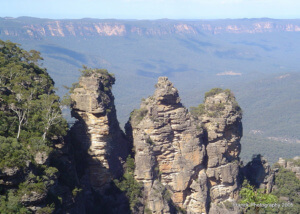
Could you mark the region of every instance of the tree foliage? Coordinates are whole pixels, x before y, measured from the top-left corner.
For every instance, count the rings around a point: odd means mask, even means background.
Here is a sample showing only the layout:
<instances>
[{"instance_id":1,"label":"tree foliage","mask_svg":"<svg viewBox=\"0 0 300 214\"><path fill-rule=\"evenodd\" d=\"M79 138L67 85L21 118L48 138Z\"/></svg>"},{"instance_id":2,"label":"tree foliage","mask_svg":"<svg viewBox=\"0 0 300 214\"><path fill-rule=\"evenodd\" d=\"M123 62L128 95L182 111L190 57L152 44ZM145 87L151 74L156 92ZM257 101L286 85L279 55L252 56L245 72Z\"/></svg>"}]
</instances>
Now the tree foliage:
<instances>
[{"instance_id":1,"label":"tree foliage","mask_svg":"<svg viewBox=\"0 0 300 214\"><path fill-rule=\"evenodd\" d=\"M300 213L300 180L296 177L295 173L281 167L275 178L275 184L277 188L274 192L275 195L280 198L284 198L288 200L281 200L282 203L291 204L291 206L287 206L283 207L280 208L279 213L285 213L296 214Z\"/></svg>"},{"instance_id":2,"label":"tree foliage","mask_svg":"<svg viewBox=\"0 0 300 214\"><path fill-rule=\"evenodd\" d=\"M196 107L190 107L190 111L193 116L198 117L206 113L205 109L205 105L204 104L200 104Z\"/></svg>"},{"instance_id":3,"label":"tree foliage","mask_svg":"<svg viewBox=\"0 0 300 214\"><path fill-rule=\"evenodd\" d=\"M61 115L61 111L59 107L59 97L54 92L54 83L46 71L46 69L40 68L37 63L41 59L39 52L35 51L30 51L28 52L20 48L18 45L11 42L5 42L0 40L0 93L1 97L0 109L5 110L1 112L0 135L7 137L14 137L19 140L23 135L22 141L26 141L28 139L28 135L37 137L42 135L45 141L46 137L49 139L54 136L50 129L51 128L58 130L55 126L56 124L60 124L59 128L62 135L66 130L66 124Z\"/></svg>"},{"instance_id":4,"label":"tree foliage","mask_svg":"<svg viewBox=\"0 0 300 214\"><path fill-rule=\"evenodd\" d=\"M247 181L244 181L243 186L239 193L241 198L239 201L240 204L245 204L245 212L248 213L253 213L251 212L259 213L263 208L267 212L271 212L271 214L274 210L269 207L265 208L258 205L261 204L265 205L278 203L278 199L275 195L266 193L265 194L263 189L255 189L255 187L250 185Z\"/></svg>"},{"instance_id":5,"label":"tree foliage","mask_svg":"<svg viewBox=\"0 0 300 214\"><path fill-rule=\"evenodd\" d=\"M21 167L25 166L25 161L29 159L28 150L24 145L19 143L16 138L11 138L9 137L7 138L0 136L0 169L6 167Z\"/></svg>"},{"instance_id":6,"label":"tree foliage","mask_svg":"<svg viewBox=\"0 0 300 214\"><path fill-rule=\"evenodd\" d=\"M13 169L23 175L19 177L19 186L8 187L0 183L0 213L30 213L22 202L21 198L25 195L30 195L35 192L46 196L49 189L54 183L56 177L57 169L37 162L35 158L38 153L48 156L50 152L54 149L53 140L66 134L67 128L67 122L62 118L60 99L55 93L54 82L45 69L39 66L38 61L42 59L39 52L34 50L28 51L24 50L17 44L7 41L0 40L0 172L6 169ZM41 210L44 213L49 212L55 208L49 204Z\"/></svg>"},{"instance_id":7,"label":"tree foliage","mask_svg":"<svg viewBox=\"0 0 300 214\"><path fill-rule=\"evenodd\" d=\"M5 196L0 196L0 213L7 214L15 213L26 214L30 214L31 212L25 207L21 204L20 199L15 193L14 191L9 191L7 195Z\"/></svg>"},{"instance_id":8,"label":"tree foliage","mask_svg":"<svg viewBox=\"0 0 300 214\"><path fill-rule=\"evenodd\" d=\"M124 174L120 181L118 180L114 180L114 181L116 185L120 190L125 192L127 197L128 197L130 204L130 208L133 213L136 213L136 209L137 211L139 204L140 206L140 199L142 196L142 185L135 180L134 175L134 167L135 169L134 159L129 156L128 156L126 160L126 169Z\"/></svg>"},{"instance_id":9,"label":"tree foliage","mask_svg":"<svg viewBox=\"0 0 300 214\"><path fill-rule=\"evenodd\" d=\"M200 117L203 115L207 115L210 117L218 117L223 116L223 112L226 108L225 105L228 104L232 105L232 110L236 111L238 113L242 114L242 111L236 100L234 95L231 91L230 89L213 88L209 91L205 93L205 98L204 102L207 98L214 96L218 94L223 93L226 95L226 103L215 103L212 105L199 104L197 107L190 107L190 111L193 116L196 117Z\"/></svg>"}]
</instances>

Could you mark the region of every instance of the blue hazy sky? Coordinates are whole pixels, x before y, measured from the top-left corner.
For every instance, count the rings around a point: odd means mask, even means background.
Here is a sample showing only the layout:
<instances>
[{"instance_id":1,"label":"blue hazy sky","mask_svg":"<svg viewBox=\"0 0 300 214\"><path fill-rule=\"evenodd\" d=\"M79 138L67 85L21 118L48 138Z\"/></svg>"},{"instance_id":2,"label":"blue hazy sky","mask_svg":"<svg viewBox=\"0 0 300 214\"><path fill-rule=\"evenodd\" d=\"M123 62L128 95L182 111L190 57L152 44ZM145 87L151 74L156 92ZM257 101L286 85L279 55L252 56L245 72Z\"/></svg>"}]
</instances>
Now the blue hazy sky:
<instances>
[{"instance_id":1,"label":"blue hazy sky","mask_svg":"<svg viewBox=\"0 0 300 214\"><path fill-rule=\"evenodd\" d=\"M0 17L11 17L28 16L46 18L107 18L130 19L158 19L162 18L177 19L204 19L227 18L259 18L263 17L276 18L300 18L300 0L0 0Z\"/></svg>"}]
</instances>

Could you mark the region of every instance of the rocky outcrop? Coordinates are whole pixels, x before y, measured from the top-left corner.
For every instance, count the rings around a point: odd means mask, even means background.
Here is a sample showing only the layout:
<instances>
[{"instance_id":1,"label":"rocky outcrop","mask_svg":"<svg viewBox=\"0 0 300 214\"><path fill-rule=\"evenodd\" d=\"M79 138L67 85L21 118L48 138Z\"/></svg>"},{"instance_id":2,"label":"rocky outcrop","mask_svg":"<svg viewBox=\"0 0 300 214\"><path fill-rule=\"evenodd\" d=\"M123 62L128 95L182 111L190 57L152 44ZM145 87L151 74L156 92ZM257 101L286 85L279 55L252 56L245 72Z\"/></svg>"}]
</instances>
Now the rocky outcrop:
<instances>
[{"instance_id":1,"label":"rocky outcrop","mask_svg":"<svg viewBox=\"0 0 300 214\"><path fill-rule=\"evenodd\" d=\"M128 143L124 134L120 128L117 120L114 102L114 98L111 91L111 87L115 80L115 78L105 70L97 69L95 70L88 70L80 79L78 84L71 95L72 105L72 114L77 120L70 130L70 140L74 148L74 153L76 164L76 168L83 197L83 203L86 213L97 213L105 209L109 213L126 213L128 209L126 203L128 204L124 198L124 194L114 186L112 180L123 176L123 165L129 153L131 147ZM106 194L109 190L112 194Z\"/></svg>"},{"instance_id":2,"label":"rocky outcrop","mask_svg":"<svg viewBox=\"0 0 300 214\"><path fill-rule=\"evenodd\" d=\"M71 95L72 103L72 115L78 120L71 129L72 141L76 148L77 156L82 162L81 166L78 169L80 173L83 183L88 182L91 186L91 188L97 191L102 191L111 181L111 179L119 177L122 175L123 169L122 164L125 160L128 154L129 146L122 131L116 118L116 112L114 104L114 98L111 92L111 87L115 80L107 71L99 70L99 72L94 72L93 74L84 76L81 77L77 88L76 87Z\"/></svg>"},{"instance_id":3,"label":"rocky outcrop","mask_svg":"<svg viewBox=\"0 0 300 214\"><path fill-rule=\"evenodd\" d=\"M219 206L215 206L219 203L228 200L230 201L238 198L239 180L239 167L240 161L239 156L241 149L240 141L242 136L242 125L241 121L242 117L242 113L232 93L229 90L213 89L211 91L206 93L204 105L198 107L203 109L197 116L201 122L204 130L204 136L206 144L207 158L206 172L208 179L210 190L210 200L216 211Z\"/></svg>"},{"instance_id":4,"label":"rocky outcrop","mask_svg":"<svg viewBox=\"0 0 300 214\"><path fill-rule=\"evenodd\" d=\"M0 185L5 185L3 186L10 187L17 186L22 180L23 174L24 174L20 168L18 167L6 167L0 170Z\"/></svg>"},{"instance_id":5,"label":"rocky outcrop","mask_svg":"<svg viewBox=\"0 0 300 214\"><path fill-rule=\"evenodd\" d=\"M279 158L278 165L282 167L295 173L296 176L299 180L300 178L300 157L298 156L294 157L294 158L290 160L286 160L282 158Z\"/></svg>"},{"instance_id":6,"label":"rocky outcrop","mask_svg":"<svg viewBox=\"0 0 300 214\"><path fill-rule=\"evenodd\" d=\"M141 109L134 111L131 116L131 121L133 140L135 151L135 179L143 183L145 191L145 199L150 210L155 213L170 213L172 209L169 199L178 207L185 208L190 212L205 212L206 208L207 195L206 180L203 163L205 154L205 148L201 137L203 133L202 129L197 127L196 123L186 108L180 102L177 89L174 88L172 83L165 77L161 77L158 81L154 95L143 101L141 105ZM170 198L166 197L164 192L169 192Z\"/></svg>"},{"instance_id":7,"label":"rocky outcrop","mask_svg":"<svg viewBox=\"0 0 300 214\"><path fill-rule=\"evenodd\" d=\"M142 182L144 186L144 200L150 210L154 213L175 213L174 209L185 210L189 213L208 213L210 205L237 198L239 167L240 139L242 135L241 112L232 94L227 91L221 91L206 98L203 111L199 114L194 116L181 104L177 89L173 85L166 77L160 77L158 81L154 95L142 101L141 108L132 112L130 120L127 126L127 133L131 134L135 151L135 180Z\"/></svg>"},{"instance_id":8,"label":"rocky outcrop","mask_svg":"<svg viewBox=\"0 0 300 214\"><path fill-rule=\"evenodd\" d=\"M127 137L121 130L118 123L111 88L115 81L114 77L105 70L99 69L85 69L79 81L72 90L71 98L72 102L72 114L77 120L65 138L59 137L53 141L55 151L50 154L37 151L33 158L36 164L50 166L43 176L43 192L39 191L39 177L28 174L26 184L30 187L30 191L21 192L21 203L26 205L33 213L45 208L48 195L58 196L55 203L60 204L55 210L59 213L127 213L149 213L163 214L184 213L192 214L205 213L238 213L237 208L232 206L238 196L240 165L239 154L241 149L240 140L242 135L241 112L231 92L227 90L214 89L206 94L205 102L190 112L181 104L178 91L166 77L160 77L153 95L142 101L140 109L134 110L126 127ZM23 177L23 171L16 167L14 168L5 168L0 171L0 185L6 185L9 189L21 182L16 179ZM137 187L142 190L142 195L135 193ZM26 167L36 170L29 161ZM132 158L127 158L130 153L134 159L135 167ZM141 182L141 187L136 182ZM131 197L138 194L137 198ZM126 172L122 171L125 166ZM132 174L134 170L134 180Z\"/></svg>"},{"instance_id":9,"label":"rocky outcrop","mask_svg":"<svg viewBox=\"0 0 300 214\"><path fill-rule=\"evenodd\" d=\"M288 160L281 158L280 157L278 161L272 168L267 161L263 156L259 155L254 155L252 159L247 165L242 168L242 173L245 178L249 181L251 185L255 186L257 188L262 189L267 193L272 193L277 188L275 184L276 177L280 172L279 168L281 167L285 169L289 170L295 173L296 177L300 179L300 168L299 163L300 157L297 156L292 159Z\"/></svg>"},{"instance_id":10,"label":"rocky outcrop","mask_svg":"<svg viewBox=\"0 0 300 214\"><path fill-rule=\"evenodd\" d=\"M271 168L266 159L260 155L255 155L252 159L243 169L243 174L248 181L249 181L251 185L255 186L257 188L263 189L268 193L272 192L272 189L274 185L275 178L275 174L276 170L271 169Z\"/></svg>"}]
</instances>

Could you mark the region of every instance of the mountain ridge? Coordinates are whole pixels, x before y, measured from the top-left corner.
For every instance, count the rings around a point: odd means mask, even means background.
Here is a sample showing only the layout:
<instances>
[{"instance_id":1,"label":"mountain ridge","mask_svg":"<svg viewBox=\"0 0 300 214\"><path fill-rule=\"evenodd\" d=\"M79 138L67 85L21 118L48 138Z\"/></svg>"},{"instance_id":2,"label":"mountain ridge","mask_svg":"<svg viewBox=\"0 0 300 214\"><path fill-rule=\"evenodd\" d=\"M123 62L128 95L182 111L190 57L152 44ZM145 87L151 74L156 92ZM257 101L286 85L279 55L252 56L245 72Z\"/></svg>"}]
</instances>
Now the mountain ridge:
<instances>
[{"instance_id":1,"label":"mountain ridge","mask_svg":"<svg viewBox=\"0 0 300 214\"><path fill-rule=\"evenodd\" d=\"M20 17L16 18L0 18L0 36L23 36L27 38L60 37L73 36L73 37L118 36L162 36L178 34L190 35L213 34L213 35L218 34L230 33L239 34L251 34L271 32L300 32L300 19L270 19L266 18L256 19L227 19L205 20L173 20L169 19L149 20L131 20L109 19L94 19L90 18L78 19L50 19L27 17Z\"/></svg>"}]
</instances>

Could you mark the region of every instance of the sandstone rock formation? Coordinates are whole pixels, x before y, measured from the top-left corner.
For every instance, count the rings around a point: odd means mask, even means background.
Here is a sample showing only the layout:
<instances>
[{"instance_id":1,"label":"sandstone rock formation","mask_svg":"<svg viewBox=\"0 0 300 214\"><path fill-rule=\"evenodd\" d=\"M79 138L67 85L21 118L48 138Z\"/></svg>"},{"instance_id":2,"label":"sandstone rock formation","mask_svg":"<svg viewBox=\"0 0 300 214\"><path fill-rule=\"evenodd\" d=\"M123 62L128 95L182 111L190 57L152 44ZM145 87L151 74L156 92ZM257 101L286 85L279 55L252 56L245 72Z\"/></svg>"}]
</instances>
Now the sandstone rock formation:
<instances>
[{"instance_id":1,"label":"sandstone rock formation","mask_svg":"<svg viewBox=\"0 0 300 214\"><path fill-rule=\"evenodd\" d=\"M298 156L295 157L291 160L286 160L282 158L279 158L278 164L282 167L295 173L296 176L299 180L300 178L300 157Z\"/></svg>"},{"instance_id":2,"label":"sandstone rock formation","mask_svg":"<svg viewBox=\"0 0 300 214\"><path fill-rule=\"evenodd\" d=\"M239 162L240 164L239 156L241 149L240 140L242 136L242 125L241 121L242 117L242 113L232 93L228 90L212 89L211 91L206 93L205 102L203 106L203 111L198 116L199 119L204 129L204 140L206 145L207 157L207 168L206 173L208 178L210 191L210 199L212 206L217 210L216 204L228 200L230 201L238 198L239 180L238 178L239 174Z\"/></svg>"},{"instance_id":3,"label":"sandstone rock formation","mask_svg":"<svg viewBox=\"0 0 300 214\"><path fill-rule=\"evenodd\" d=\"M116 118L116 112L114 104L114 98L111 92L111 87L116 79L106 71L98 69L91 74L81 77L77 88L75 88L71 96L73 102L72 109L72 115L78 120L71 129L72 141L76 149L77 157L80 162L77 167L82 185L89 186L94 190L100 192L110 185L111 179L121 176L123 171L122 163L126 158L128 154L129 146L122 131Z\"/></svg>"},{"instance_id":4,"label":"sandstone rock formation","mask_svg":"<svg viewBox=\"0 0 300 214\"><path fill-rule=\"evenodd\" d=\"M177 89L173 85L166 77L160 77L158 81L154 95L142 101L141 108L132 112L130 120L127 126L127 132L132 138L135 151L135 178L144 184L144 204L154 213L174 213L174 209L185 210L189 213L209 213L210 202L216 204L225 200L233 200L237 197L238 185L240 141L242 135L241 112L232 94L227 91L222 91L206 98L202 114L194 116L181 104Z\"/></svg>"},{"instance_id":5,"label":"sandstone rock formation","mask_svg":"<svg viewBox=\"0 0 300 214\"><path fill-rule=\"evenodd\" d=\"M240 139L242 135L241 112L231 92L226 90L214 90L206 94L205 103L200 105L196 113L190 112L180 102L178 91L166 77L160 77L153 95L142 101L141 108L133 111L126 127L127 138L120 128L117 119L111 87L115 80L106 70L97 69L85 71L71 94L72 106L72 114L77 120L65 138L59 137L54 144L56 151L48 157L47 153L37 152L34 157L36 164L49 164L59 170L50 171L47 175L48 179L45 183L45 192L41 193L34 191L22 195L21 200L33 213L44 207L45 199L48 193L61 198L61 207L57 208L57 212L82 214L89 213L110 213L127 214L132 207L128 191L133 188L122 188L117 185L127 180L123 170L125 161L130 153L135 160L134 179L142 184L143 197L137 199L137 209L132 213L152 213L161 214L186 213L190 214L207 213L238 213L236 208L229 209L224 202L234 203L237 197L239 186L238 176L240 172L239 159L240 147ZM22 172L17 168L5 168L0 173L0 184L4 184L9 187L19 183L18 178L22 176Z\"/></svg>"},{"instance_id":6,"label":"sandstone rock formation","mask_svg":"<svg viewBox=\"0 0 300 214\"><path fill-rule=\"evenodd\" d=\"M275 175L275 171L277 170L272 170L266 159L260 155L255 155L252 159L243 169L243 173L244 175L250 183L250 184L255 186L256 188L265 189L267 193L273 192L272 191L272 189L274 185Z\"/></svg>"}]
</instances>

